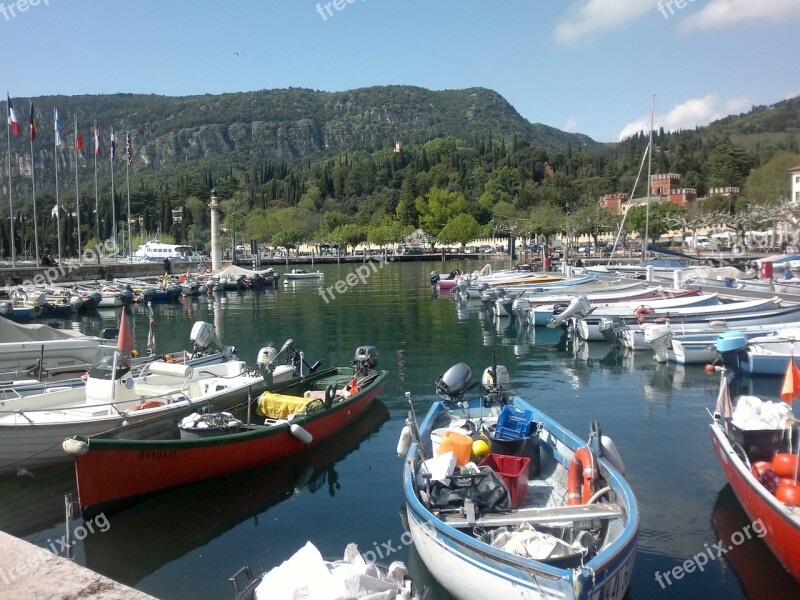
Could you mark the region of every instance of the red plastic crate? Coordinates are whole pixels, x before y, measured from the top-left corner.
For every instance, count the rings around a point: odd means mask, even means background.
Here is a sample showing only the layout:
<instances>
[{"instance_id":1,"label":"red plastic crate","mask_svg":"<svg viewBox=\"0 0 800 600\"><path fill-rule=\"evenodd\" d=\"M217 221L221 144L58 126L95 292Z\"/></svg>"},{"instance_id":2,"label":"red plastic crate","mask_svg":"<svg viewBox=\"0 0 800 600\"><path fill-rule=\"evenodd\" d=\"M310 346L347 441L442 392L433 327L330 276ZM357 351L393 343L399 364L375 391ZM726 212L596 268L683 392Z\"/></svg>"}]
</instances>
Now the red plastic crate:
<instances>
[{"instance_id":1,"label":"red plastic crate","mask_svg":"<svg viewBox=\"0 0 800 600\"><path fill-rule=\"evenodd\" d=\"M512 508L517 508L526 495L528 483L528 469L530 461L529 457L498 454L491 453L481 462L481 466L488 466L498 473L509 489L511 498L511 504Z\"/></svg>"}]
</instances>

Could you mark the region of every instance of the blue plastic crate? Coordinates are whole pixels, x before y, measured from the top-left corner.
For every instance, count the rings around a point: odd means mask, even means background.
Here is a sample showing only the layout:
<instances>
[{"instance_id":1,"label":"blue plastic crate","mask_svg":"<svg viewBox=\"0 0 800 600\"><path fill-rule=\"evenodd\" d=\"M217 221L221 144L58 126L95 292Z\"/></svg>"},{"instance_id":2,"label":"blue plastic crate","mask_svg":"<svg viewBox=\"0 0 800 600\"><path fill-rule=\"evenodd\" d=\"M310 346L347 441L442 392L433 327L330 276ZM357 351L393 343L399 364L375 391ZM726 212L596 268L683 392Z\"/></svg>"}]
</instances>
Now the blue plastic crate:
<instances>
[{"instance_id":1,"label":"blue plastic crate","mask_svg":"<svg viewBox=\"0 0 800 600\"><path fill-rule=\"evenodd\" d=\"M498 440L520 440L528 436L533 418L533 412L529 410L522 410L510 405L506 405L502 410L499 416L495 432L495 438Z\"/></svg>"}]
</instances>

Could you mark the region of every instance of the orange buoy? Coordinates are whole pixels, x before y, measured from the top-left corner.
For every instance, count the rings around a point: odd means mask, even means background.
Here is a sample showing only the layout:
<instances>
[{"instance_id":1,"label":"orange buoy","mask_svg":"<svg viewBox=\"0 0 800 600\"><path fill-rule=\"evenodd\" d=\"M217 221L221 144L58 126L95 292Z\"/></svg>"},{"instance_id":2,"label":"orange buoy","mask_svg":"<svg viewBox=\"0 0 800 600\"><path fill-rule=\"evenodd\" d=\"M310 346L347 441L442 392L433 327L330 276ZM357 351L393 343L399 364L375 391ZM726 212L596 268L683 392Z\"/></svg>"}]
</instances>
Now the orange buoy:
<instances>
[{"instance_id":1,"label":"orange buoy","mask_svg":"<svg viewBox=\"0 0 800 600\"><path fill-rule=\"evenodd\" d=\"M754 461L751 466L757 473L756 477L760 478L766 470L772 468L771 462L767 461Z\"/></svg>"},{"instance_id":2,"label":"orange buoy","mask_svg":"<svg viewBox=\"0 0 800 600\"><path fill-rule=\"evenodd\" d=\"M706 364L704 368L705 372L709 373L713 373L715 370L715 365L713 364Z\"/></svg>"},{"instance_id":3,"label":"orange buoy","mask_svg":"<svg viewBox=\"0 0 800 600\"><path fill-rule=\"evenodd\" d=\"M781 485L775 493L776 498L781 502L788 506L796 506L800 505L800 486L792 485Z\"/></svg>"},{"instance_id":4,"label":"orange buoy","mask_svg":"<svg viewBox=\"0 0 800 600\"><path fill-rule=\"evenodd\" d=\"M569 470L567 492L567 505L571 505L587 504L595 490L598 473L597 462L595 457L591 450L587 447L583 446L575 451Z\"/></svg>"},{"instance_id":5,"label":"orange buoy","mask_svg":"<svg viewBox=\"0 0 800 600\"><path fill-rule=\"evenodd\" d=\"M772 466L772 470L780 477L794 477L797 466L797 456L792 454L782 453L778 453L773 457Z\"/></svg>"}]
</instances>

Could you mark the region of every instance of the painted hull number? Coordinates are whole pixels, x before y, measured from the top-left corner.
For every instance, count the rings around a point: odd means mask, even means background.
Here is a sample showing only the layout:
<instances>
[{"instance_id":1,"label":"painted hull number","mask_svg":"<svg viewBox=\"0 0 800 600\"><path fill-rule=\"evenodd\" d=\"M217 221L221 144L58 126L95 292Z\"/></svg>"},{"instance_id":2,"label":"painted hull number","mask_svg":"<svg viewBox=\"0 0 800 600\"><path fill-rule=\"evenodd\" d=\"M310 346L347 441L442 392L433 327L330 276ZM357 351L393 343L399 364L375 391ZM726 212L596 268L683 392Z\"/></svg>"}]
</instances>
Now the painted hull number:
<instances>
[{"instance_id":1,"label":"painted hull number","mask_svg":"<svg viewBox=\"0 0 800 600\"><path fill-rule=\"evenodd\" d=\"M141 451L139 456L140 460L156 459L171 459L175 458L177 451L175 450L150 450L148 451Z\"/></svg>"}]
</instances>

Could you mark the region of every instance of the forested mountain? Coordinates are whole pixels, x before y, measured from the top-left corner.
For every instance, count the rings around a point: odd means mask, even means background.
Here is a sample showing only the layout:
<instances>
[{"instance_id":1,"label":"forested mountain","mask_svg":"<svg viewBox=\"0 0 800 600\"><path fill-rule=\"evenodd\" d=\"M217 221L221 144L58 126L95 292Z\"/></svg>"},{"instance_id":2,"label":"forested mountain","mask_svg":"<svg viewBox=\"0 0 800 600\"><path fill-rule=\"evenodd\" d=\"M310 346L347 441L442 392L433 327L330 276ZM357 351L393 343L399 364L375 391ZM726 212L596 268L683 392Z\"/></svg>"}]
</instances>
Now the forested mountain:
<instances>
[{"instance_id":1,"label":"forested mountain","mask_svg":"<svg viewBox=\"0 0 800 600\"><path fill-rule=\"evenodd\" d=\"M131 171L131 214L143 218L142 234L155 232L202 246L208 241L207 201L214 186L229 221L235 212L243 237L283 245L306 241L338 240L348 244L371 235L376 241L419 226L435 236L464 237L464 226L492 229L524 222L528 230L557 233L570 213L570 229L595 232L612 226L612 219L597 209L597 197L608 192L631 192L648 140L644 132L616 144L598 144L589 138L526 121L499 95L483 88L437 92L402 85L332 93L296 89L180 98L133 95L34 98L39 134L34 144L41 239L51 248L56 229L50 213L55 202L52 107L58 107L63 144L58 150L61 203L75 206L74 115L86 147L77 162L81 199L82 240L108 236L112 228L109 147L110 127L116 130L115 193L117 221L124 221L127 210L126 167ZM745 186L750 173L768 164L777 150L796 152L800 138L800 100L795 99L689 131L654 135L653 172L680 172L685 186L698 188L700 195L713 186ZM14 100L23 135L12 140L12 179L19 248L30 243L31 186L26 101ZM100 122L102 155L98 160L98 197L99 220L95 219L93 120ZM64 238L73 245L75 224L69 211L61 221ZM131 132L132 152L130 166L125 157L125 131ZM461 216L458 236L444 229L457 214ZM173 223L171 209L184 208L184 223ZM0 243L8 255L8 218ZM403 150L395 153L395 141L403 142Z\"/></svg>"}]
</instances>

